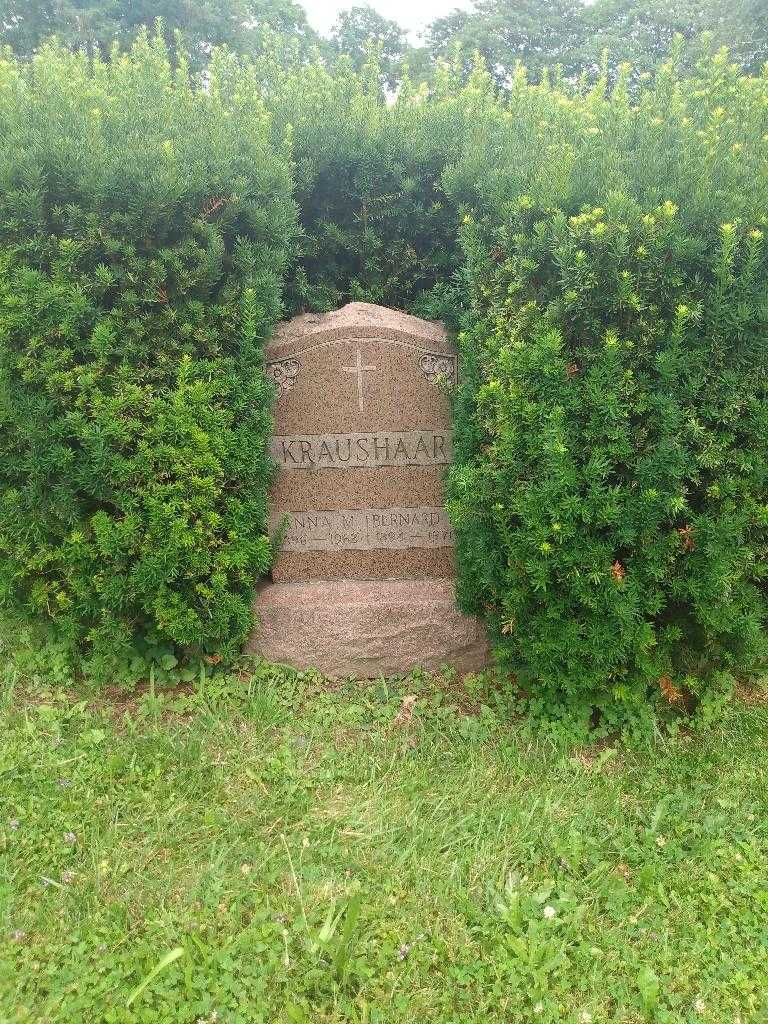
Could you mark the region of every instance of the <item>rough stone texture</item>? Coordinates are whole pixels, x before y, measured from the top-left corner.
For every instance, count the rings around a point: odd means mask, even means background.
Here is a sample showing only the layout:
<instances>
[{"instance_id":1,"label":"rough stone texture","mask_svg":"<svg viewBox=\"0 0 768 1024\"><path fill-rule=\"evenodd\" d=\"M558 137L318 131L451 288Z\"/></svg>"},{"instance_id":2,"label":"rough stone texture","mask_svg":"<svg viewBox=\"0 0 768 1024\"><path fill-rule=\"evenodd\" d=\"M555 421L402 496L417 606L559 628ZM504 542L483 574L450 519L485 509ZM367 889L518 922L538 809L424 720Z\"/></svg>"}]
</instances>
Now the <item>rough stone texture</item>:
<instances>
[{"instance_id":1,"label":"rough stone texture","mask_svg":"<svg viewBox=\"0 0 768 1024\"><path fill-rule=\"evenodd\" d=\"M435 360L445 359L445 368L455 373L457 353L441 326L399 312L363 303L352 303L337 311L322 315L304 315L280 326L266 349L267 367L278 385L274 432L279 439L363 434L395 447L395 442L384 435L394 432L437 431L446 438L444 450L450 451L450 402L445 388L435 373ZM282 463L272 494L272 527L277 530L285 515L293 512L435 507L443 505L443 480L447 459L434 464L357 464L350 468L307 468L297 441L291 449L300 461L295 469ZM360 549L360 545L331 545L325 550L292 550L288 543L280 553L272 571L276 583L317 579L441 578L454 576L452 536L443 546L388 547ZM305 451L317 456L318 443L306 442ZM434 455L433 443L427 437L428 453ZM366 447L373 452L373 440Z\"/></svg>"},{"instance_id":2,"label":"rough stone texture","mask_svg":"<svg viewBox=\"0 0 768 1024\"><path fill-rule=\"evenodd\" d=\"M279 470L271 496L271 527L282 543L268 584L262 586L255 603L257 626L248 649L269 659L301 667L315 666L328 675L372 677L449 664L465 675L487 664L488 650L483 627L457 610L454 594L454 533L444 508L443 477L452 456L449 387L457 380L458 355L441 325L369 304L353 303L331 314L302 316L280 326L266 349L266 367L278 390L272 451Z\"/></svg>"},{"instance_id":3,"label":"rough stone texture","mask_svg":"<svg viewBox=\"0 0 768 1024\"><path fill-rule=\"evenodd\" d=\"M389 581L322 581L264 585L258 594L254 606L259 625L248 650L276 662L302 669L314 667L333 678L374 678L407 673L417 667L433 672L448 663L462 675L482 670L490 657L484 630L476 619L461 614L456 607L453 580Z\"/></svg>"}]
</instances>

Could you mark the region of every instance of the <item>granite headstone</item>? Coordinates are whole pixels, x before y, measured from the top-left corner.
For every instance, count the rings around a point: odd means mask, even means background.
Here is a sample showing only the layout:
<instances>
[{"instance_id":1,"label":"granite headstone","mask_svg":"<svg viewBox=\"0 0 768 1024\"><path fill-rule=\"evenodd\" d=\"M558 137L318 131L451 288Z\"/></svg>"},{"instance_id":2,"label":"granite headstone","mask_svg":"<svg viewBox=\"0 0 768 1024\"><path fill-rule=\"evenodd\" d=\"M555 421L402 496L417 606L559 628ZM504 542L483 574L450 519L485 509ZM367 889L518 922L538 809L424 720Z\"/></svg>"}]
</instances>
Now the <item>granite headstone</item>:
<instances>
[{"instance_id":1,"label":"granite headstone","mask_svg":"<svg viewBox=\"0 0 768 1024\"><path fill-rule=\"evenodd\" d=\"M366 303L353 303L328 315L304 315L280 326L266 349L266 368L277 389L272 455L279 469L271 497L271 527L279 545L270 583L262 587L254 604L258 623L250 648L265 656L302 667L315 666L330 675L374 676L450 664L463 672L478 670L487 660L486 636L476 619L459 614L454 597L454 533L444 508L443 477L452 457L449 391L458 378L457 352L441 325Z\"/></svg>"}]
</instances>

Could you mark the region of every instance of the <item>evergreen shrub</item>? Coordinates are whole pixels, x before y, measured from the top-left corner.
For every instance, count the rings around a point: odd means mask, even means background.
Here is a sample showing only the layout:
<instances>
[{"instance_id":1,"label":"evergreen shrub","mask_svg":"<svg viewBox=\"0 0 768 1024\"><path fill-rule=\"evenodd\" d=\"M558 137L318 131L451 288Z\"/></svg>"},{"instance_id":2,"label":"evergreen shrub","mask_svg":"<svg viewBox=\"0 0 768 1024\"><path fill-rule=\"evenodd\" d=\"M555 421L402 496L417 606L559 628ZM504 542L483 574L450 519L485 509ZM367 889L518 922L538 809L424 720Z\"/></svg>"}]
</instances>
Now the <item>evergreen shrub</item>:
<instances>
[{"instance_id":1,"label":"evergreen shrub","mask_svg":"<svg viewBox=\"0 0 768 1024\"><path fill-rule=\"evenodd\" d=\"M226 57L215 58L205 87L195 85L182 61L172 69L162 43L142 36L130 52L95 61L48 45L27 65L6 53L0 65L0 607L50 623L91 670L107 673L133 656L163 652L168 664L182 648L220 654L236 650L249 628L253 584L269 565L271 553L265 530L273 389L263 373L262 345L280 311L281 278L296 229L289 160L273 148L271 122L251 81Z\"/></svg>"},{"instance_id":2,"label":"evergreen shrub","mask_svg":"<svg viewBox=\"0 0 768 1024\"><path fill-rule=\"evenodd\" d=\"M478 69L465 86L459 68L441 67L431 88L414 88L406 77L396 99L382 95L379 69L374 59L360 75L343 59L332 69L321 63L287 71L279 61L259 60L255 72L263 84L265 100L273 116L278 146L287 138L292 149L302 233L295 264L285 287L291 311L328 311L350 301L366 301L414 311L422 316L442 312L441 298L463 261L457 237L458 212L442 185L444 170L458 159L471 133L477 132L495 103L491 78Z\"/></svg>"},{"instance_id":3,"label":"evergreen shrub","mask_svg":"<svg viewBox=\"0 0 768 1024\"><path fill-rule=\"evenodd\" d=\"M456 403L456 463L451 473L449 506L459 534L460 597L465 608L488 616L498 656L542 714L565 709L591 720L600 711L604 728L648 719L648 709L713 711L735 675L762 663L766 655L768 548L768 176L768 78L746 79L721 54L700 68L695 80L678 81L671 66L632 103L622 82L583 95L517 81L507 108L496 110L497 129L451 172L446 187L467 206L463 235L470 306L460 340L465 372Z\"/></svg>"}]
</instances>

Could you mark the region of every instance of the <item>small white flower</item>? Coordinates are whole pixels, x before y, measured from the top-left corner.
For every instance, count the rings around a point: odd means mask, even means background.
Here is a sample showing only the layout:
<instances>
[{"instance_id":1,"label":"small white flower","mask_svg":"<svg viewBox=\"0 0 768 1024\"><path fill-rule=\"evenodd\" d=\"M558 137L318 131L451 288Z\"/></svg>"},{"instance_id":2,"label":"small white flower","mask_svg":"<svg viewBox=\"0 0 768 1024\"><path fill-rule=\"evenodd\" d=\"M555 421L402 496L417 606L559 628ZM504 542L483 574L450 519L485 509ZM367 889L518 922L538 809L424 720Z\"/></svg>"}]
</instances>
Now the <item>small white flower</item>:
<instances>
[{"instance_id":1,"label":"small white flower","mask_svg":"<svg viewBox=\"0 0 768 1024\"><path fill-rule=\"evenodd\" d=\"M580 1024L592 1024L593 1019L591 1013L585 1010L581 1012L579 1019Z\"/></svg>"},{"instance_id":2,"label":"small white flower","mask_svg":"<svg viewBox=\"0 0 768 1024\"><path fill-rule=\"evenodd\" d=\"M695 1000L694 1004L694 1008L695 1012L700 1014L704 1013L706 1009L706 1005L703 999L700 997Z\"/></svg>"},{"instance_id":3,"label":"small white flower","mask_svg":"<svg viewBox=\"0 0 768 1024\"><path fill-rule=\"evenodd\" d=\"M18 830L20 826L19 820L15 818L9 820L9 827L13 830Z\"/></svg>"},{"instance_id":4,"label":"small white flower","mask_svg":"<svg viewBox=\"0 0 768 1024\"><path fill-rule=\"evenodd\" d=\"M72 831L64 832L64 840L69 844L75 844L77 840L76 834Z\"/></svg>"},{"instance_id":5,"label":"small white flower","mask_svg":"<svg viewBox=\"0 0 768 1024\"><path fill-rule=\"evenodd\" d=\"M533 1008L533 1013L537 1014L541 1014L544 1009L543 1002L537 1002Z\"/></svg>"},{"instance_id":6,"label":"small white flower","mask_svg":"<svg viewBox=\"0 0 768 1024\"><path fill-rule=\"evenodd\" d=\"M661 847L665 846L666 842L666 838L662 835L657 836L655 841L657 846Z\"/></svg>"},{"instance_id":7,"label":"small white flower","mask_svg":"<svg viewBox=\"0 0 768 1024\"><path fill-rule=\"evenodd\" d=\"M555 918L557 913L554 907L548 905L543 908L543 915L546 919L550 920Z\"/></svg>"}]
</instances>

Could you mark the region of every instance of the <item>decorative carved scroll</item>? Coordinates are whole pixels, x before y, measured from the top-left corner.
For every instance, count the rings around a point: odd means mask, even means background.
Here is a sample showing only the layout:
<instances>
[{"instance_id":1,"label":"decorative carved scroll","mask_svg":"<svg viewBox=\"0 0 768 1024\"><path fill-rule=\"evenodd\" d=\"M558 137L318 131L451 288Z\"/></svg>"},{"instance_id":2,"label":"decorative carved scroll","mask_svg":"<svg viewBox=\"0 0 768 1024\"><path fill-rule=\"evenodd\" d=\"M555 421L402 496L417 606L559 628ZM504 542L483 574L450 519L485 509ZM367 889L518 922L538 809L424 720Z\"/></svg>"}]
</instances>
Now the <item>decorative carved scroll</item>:
<instances>
[{"instance_id":1,"label":"decorative carved scroll","mask_svg":"<svg viewBox=\"0 0 768 1024\"><path fill-rule=\"evenodd\" d=\"M457 383L457 376L456 357L449 355L434 353L427 353L420 358L419 365L426 379L431 383L437 383L444 380L451 387Z\"/></svg>"},{"instance_id":2,"label":"decorative carved scroll","mask_svg":"<svg viewBox=\"0 0 768 1024\"><path fill-rule=\"evenodd\" d=\"M300 363L298 359L292 358L267 362L265 369L266 373L273 381L277 387L278 399L283 394L293 388L295 380L300 370Z\"/></svg>"}]
</instances>

